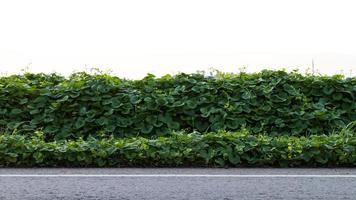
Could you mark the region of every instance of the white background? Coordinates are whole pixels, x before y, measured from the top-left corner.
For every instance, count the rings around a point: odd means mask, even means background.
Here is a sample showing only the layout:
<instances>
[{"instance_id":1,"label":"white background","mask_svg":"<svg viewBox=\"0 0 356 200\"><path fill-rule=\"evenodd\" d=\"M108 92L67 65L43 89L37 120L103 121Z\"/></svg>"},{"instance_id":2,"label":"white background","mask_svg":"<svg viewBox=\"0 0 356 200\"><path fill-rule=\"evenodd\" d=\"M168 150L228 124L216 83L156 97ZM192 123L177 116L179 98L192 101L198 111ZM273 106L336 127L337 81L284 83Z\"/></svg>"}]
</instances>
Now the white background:
<instances>
[{"instance_id":1,"label":"white background","mask_svg":"<svg viewBox=\"0 0 356 200\"><path fill-rule=\"evenodd\" d=\"M252 0L239 1L179 0L175 1L165 0L138 0L115 1L99 0L95 1L85 0L30 0L0 0L0 73L5 74L18 73L25 68L33 72L58 72L63 74L95 68L106 70L110 69L118 76L132 78L140 78L147 73L153 73L159 76L167 73L206 71L213 68L234 73L244 66L247 71L256 71L266 68L274 69L285 68L289 70L298 69L302 72L311 67L312 59L314 59L315 67L319 72L328 74L339 73L356 76L356 6L353 1L337 0L333 1L323 0L264 0L260 1Z\"/></svg>"}]
</instances>

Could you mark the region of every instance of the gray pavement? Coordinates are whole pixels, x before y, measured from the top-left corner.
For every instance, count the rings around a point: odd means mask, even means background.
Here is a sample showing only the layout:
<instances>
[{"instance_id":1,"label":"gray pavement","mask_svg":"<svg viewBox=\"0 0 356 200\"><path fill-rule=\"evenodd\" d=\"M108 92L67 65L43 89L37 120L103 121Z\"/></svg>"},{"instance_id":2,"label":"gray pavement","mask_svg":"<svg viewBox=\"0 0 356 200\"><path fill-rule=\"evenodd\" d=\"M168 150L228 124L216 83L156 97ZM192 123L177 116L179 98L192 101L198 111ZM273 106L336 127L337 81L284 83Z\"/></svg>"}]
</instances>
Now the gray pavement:
<instances>
[{"instance_id":1,"label":"gray pavement","mask_svg":"<svg viewBox=\"0 0 356 200\"><path fill-rule=\"evenodd\" d=\"M275 169L269 168L229 169L171 168L157 168L151 169L147 168L89 169L11 169L1 168L0 173L0 200L15 199L121 199L125 200L138 199L178 199L209 200L221 199L225 200L234 199L332 199L356 199L356 168L330 169Z\"/></svg>"}]
</instances>

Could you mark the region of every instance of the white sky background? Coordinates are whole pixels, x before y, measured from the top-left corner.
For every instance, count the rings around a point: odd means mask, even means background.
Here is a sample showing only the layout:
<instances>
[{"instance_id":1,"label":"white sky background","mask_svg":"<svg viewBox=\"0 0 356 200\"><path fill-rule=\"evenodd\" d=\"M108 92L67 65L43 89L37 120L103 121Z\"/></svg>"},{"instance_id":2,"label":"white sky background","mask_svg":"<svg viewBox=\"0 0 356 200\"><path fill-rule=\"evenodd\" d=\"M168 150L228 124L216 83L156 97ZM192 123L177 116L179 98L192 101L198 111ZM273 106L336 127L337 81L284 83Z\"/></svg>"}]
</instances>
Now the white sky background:
<instances>
[{"instance_id":1,"label":"white sky background","mask_svg":"<svg viewBox=\"0 0 356 200\"><path fill-rule=\"evenodd\" d=\"M274 69L284 68L291 69L299 69L303 73L311 64L313 58L317 70L326 74L341 73L356 76L356 2L343 0L300 0L296 1L284 0L260 0L229 1L223 0L210 1L206 0L142 0L111 1L103 0L63 0L59 1L43 0L0 0L0 73L5 74L18 73L26 67L32 72L58 72L63 74L95 68L106 70L110 69L119 77L140 78L147 73L153 73L159 76L167 73L205 71L213 68L228 72L236 72L242 67L246 67L248 71L257 71L265 68Z\"/></svg>"}]
</instances>

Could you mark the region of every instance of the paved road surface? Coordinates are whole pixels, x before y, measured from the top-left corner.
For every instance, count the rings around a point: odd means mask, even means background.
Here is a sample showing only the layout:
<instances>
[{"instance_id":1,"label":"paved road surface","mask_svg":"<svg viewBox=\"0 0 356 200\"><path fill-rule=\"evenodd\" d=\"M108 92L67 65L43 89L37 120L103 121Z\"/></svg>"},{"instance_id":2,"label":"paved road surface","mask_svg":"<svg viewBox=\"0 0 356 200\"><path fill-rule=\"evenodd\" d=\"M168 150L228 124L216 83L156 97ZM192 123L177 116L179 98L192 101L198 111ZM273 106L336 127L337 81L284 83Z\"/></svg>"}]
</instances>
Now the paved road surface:
<instances>
[{"instance_id":1,"label":"paved road surface","mask_svg":"<svg viewBox=\"0 0 356 200\"><path fill-rule=\"evenodd\" d=\"M156 168L154 169L0 169L0 200L21 199L32 199L36 200L47 199L120 199L124 200L139 199L154 199L163 200L172 199L213 200L220 199L224 200L241 199L317 199L345 199L356 200L356 168L350 169L199 169L195 168L165 169Z\"/></svg>"}]
</instances>

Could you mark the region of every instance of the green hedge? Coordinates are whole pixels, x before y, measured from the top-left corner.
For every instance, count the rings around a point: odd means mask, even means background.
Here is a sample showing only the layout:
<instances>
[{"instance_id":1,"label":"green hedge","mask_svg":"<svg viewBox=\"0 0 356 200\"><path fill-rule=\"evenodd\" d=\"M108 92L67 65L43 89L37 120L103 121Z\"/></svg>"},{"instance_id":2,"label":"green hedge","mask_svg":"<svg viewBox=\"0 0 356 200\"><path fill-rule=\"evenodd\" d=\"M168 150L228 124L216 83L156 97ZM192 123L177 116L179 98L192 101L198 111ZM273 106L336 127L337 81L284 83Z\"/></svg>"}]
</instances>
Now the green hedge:
<instances>
[{"instance_id":1,"label":"green hedge","mask_svg":"<svg viewBox=\"0 0 356 200\"><path fill-rule=\"evenodd\" d=\"M205 166L222 167L259 166L295 167L308 166L356 166L356 134L348 132L338 134L322 135L315 135L306 137L284 136L250 135L247 131L231 132L220 132L201 134L194 133L189 134L180 132L152 139L142 137L126 138L92 138L64 141L45 142L43 133L37 132L30 139L23 135L0 135L0 166L5 167L9 166L30 167L36 166L51 167L101 167L150 166Z\"/></svg>"},{"instance_id":2,"label":"green hedge","mask_svg":"<svg viewBox=\"0 0 356 200\"><path fill-rule=\"evenodd\" d=\"M41 129L45 134L47 139L57 139L86 137L91 133L96 133L101 131L120 137L131 135L149 136L154 135L163 135L173 130L180 130L205 132L221 130L235 131L245 127L255 134L259 134L265 132L271 135L290 135L321 134L336 130L350 122L356 120L356 77L352 78L303 75L293 72L289 73L282 71L264 71L254 74L241 73L237 74L225 74L219 73L213 76L200 74L181 74L174 76L166 76L159 78L149 75L141 80L126 80L105 74L90 75L85 73L76 73L67 78L54 74L29 74L0 77L0 131L9 132L13 131L30 133Z\"/></svg>"}]
</instances>

